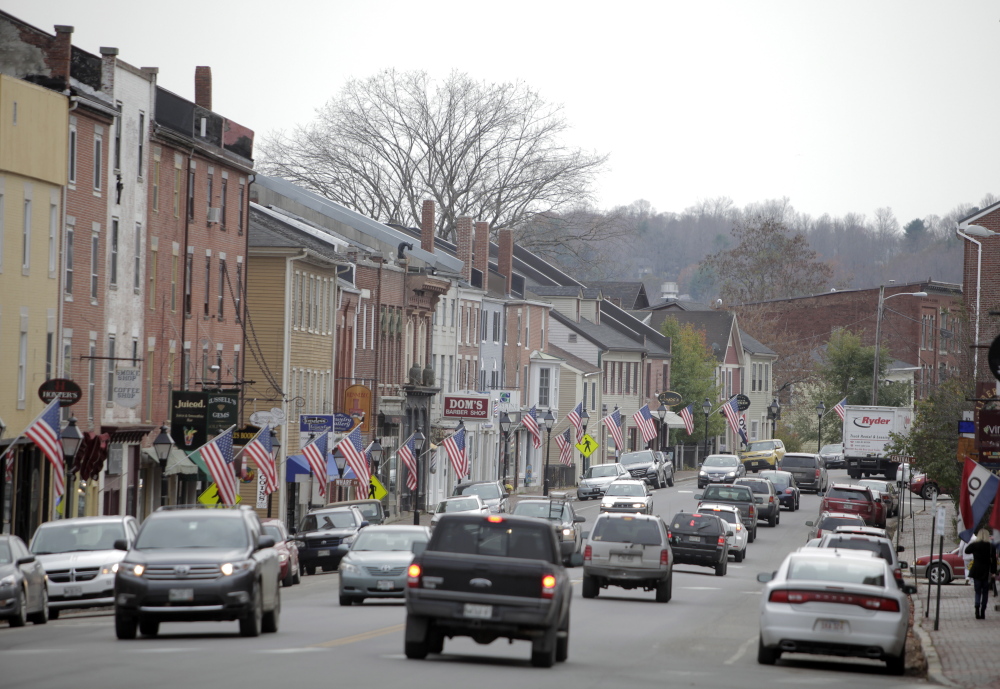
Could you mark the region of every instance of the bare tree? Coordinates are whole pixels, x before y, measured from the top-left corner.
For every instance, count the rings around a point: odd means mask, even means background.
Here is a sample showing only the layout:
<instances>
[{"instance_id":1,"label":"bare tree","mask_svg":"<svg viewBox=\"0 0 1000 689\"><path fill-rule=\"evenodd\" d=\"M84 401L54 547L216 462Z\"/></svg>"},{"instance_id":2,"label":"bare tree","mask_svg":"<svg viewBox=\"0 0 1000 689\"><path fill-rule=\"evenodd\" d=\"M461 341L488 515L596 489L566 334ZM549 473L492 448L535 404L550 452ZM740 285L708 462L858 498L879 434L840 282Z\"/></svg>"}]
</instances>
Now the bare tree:
<instances>
[{"instance_id":1,"label":"bare tree","mask_svg":"<svg viewBox=\"0 0 1000 689\"><path fill-rule=\"evenodd\" d=\"M423 199L436 201L438 235L452 239L457 217L470 215L495 227L519 228L537 215L558 215L591 201L591 185L608 156L569 148L559 141L568 128L560 106L551 104L523 83L479 83L464 73L454 72L439 83L423 72L383 71L369 78L352 80L317 113L316 120L289 133L275 132L265 138L258 167L265 173L286 178L378 220L418 224Z\"/></svg>"}]
</instances>

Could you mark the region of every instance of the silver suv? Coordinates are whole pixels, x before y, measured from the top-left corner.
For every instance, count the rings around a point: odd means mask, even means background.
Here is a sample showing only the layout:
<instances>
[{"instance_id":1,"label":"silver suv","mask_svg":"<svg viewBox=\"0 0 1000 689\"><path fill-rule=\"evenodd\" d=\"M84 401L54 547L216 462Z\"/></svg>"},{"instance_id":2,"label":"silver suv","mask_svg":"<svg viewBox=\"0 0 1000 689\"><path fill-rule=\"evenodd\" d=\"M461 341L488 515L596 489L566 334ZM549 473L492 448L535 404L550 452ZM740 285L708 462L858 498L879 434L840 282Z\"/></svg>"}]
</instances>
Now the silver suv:
<instances>
[{"instance_id":1,"label":"silver suv","mask_svg":"<svg viewBox=\"0 0 1000 689\"><path fill-rule=\"evenodd\" d=\"M658 516L649 515L601 514L596 519L593 530L588 534L584 551L584 567L582 594L585 598L595 598L602 587L615 586L627 589L641 588L646 591L656 591L656 602L668 602L672 595L672 574L673 558L665 526Z\"/></svg>"}]
</instances>

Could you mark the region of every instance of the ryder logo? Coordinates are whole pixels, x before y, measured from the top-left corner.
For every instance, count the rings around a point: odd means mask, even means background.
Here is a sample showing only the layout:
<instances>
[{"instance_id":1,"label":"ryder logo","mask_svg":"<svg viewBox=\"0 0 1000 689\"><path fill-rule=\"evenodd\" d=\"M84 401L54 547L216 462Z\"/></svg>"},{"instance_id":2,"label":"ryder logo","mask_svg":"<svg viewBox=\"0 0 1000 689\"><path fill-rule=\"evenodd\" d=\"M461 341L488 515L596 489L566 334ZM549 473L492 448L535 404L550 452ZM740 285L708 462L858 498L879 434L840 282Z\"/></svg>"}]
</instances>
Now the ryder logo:
<instances>
[{"instance_id":1,"label":"ryder logo","mask_svg":"<svg viewBox=\"0 0 1000 689\"><path fill-rule=\"evenodd\" d=\"M887 418L879 417L870 417L864 416L859 418L855 418L853 421L854 425L861 428L870 428L874 426L888 425L891 421Z\"/></svg>"}]
</instances>

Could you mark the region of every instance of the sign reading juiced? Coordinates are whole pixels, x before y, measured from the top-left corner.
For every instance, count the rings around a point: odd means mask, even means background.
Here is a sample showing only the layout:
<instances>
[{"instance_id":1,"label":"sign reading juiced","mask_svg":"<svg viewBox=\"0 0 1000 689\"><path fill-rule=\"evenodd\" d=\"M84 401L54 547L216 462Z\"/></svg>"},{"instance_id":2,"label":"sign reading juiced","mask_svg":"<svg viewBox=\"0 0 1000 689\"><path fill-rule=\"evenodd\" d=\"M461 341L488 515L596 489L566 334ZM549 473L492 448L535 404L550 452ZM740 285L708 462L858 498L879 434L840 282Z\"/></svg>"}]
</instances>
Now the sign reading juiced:
<instances>
[{"instance_id":1,"label":"sign reading juiced","mask_svg":"<svg viewBox=\"0 0 1000 689\"><path fill-rule=\"evenodd\" d=\"M489 417L489 396L467 396L445 395L443 416L447 418L487 421Z\"/></svg>"}]
</instances>

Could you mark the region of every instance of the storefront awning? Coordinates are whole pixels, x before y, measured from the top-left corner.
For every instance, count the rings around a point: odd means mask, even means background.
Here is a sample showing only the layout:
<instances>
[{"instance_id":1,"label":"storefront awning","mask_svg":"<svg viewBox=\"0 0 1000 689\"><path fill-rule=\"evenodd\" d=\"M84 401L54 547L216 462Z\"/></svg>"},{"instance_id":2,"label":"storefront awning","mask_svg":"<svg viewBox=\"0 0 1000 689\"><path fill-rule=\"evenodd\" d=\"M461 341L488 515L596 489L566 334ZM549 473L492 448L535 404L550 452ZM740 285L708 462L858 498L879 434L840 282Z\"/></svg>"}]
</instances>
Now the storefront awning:
<instances>
[{"instance_id":1,"label":"storefront awning","mask_svg":"<svg viewBox=\"0 0 1000 689\"><path fill-rule=\"evenodd\" d=\"M667 411L664 418L664 423L669 427L684 427L684 420L677 414L671 411ZM658 412L651 410L654 416L658 417Z\"/></svg>"},{"instance_id":2,"label":"storefront awning","mask_svg":"<svg viewBox=\"0 0 1000 689\"><path fill-rule=\"evenodd\" d=\"M192 460L188 458L185 452L177 448L171 448L164 474L168 476L178 474L193 475L198 473L198 467ZM150 459L158 464L159 461L153 448L143 448L142 452L144 457Z\"/></svg>"}]
</instances>

